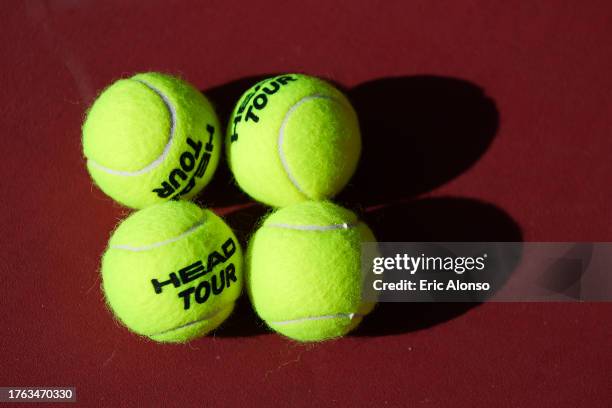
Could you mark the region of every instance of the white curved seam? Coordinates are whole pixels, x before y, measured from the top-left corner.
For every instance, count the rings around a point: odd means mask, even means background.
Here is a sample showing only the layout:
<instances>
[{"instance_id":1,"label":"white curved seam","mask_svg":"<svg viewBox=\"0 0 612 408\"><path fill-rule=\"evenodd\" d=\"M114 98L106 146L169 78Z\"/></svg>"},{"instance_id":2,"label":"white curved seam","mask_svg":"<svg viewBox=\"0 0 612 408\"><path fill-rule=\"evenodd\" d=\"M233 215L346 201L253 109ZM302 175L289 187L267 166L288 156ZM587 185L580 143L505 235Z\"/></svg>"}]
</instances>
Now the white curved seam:
<instances>
[{"instance_id":1,"label":"white curved seam","mask_svg":"<svg viewBox=\"0 0 612 408\"><path fill-rule=\"evenodd\" d=\"M321 226L317 225L296 225L277 223L267 224L263 226L267 227L280 228L297 230L308 231L325 231L334 230L349 229L354 228L360 224L360 221L352 223L346 223L326 225Z\"/></svg>"},{"instance_id":2,"label":"white curved seam","mask_svg":"<svg viewBox=\"0 0 612 408\"><path fill-rule=\"evenodd\" d=\"M283 325L308 321L312 321L329 319L340 318L348 318L350 321L356 317L363 317L363 314L351 313L340 313L338 314L334 314L318 316L300 318L282 321L278 321L270 322L270 324L275 325Z\"/></svg>"},{"instance_id":3,"label":"white curved seam","mask_svg":"<svg viewBox=\"0 0 612 408\"><path fill-rule=\"evenodd\" d=\"M286 113L282 121L279 132L278 141L278 152L283 167L287 175L291 182L300 193L307 197L308 196L302 189L294 175L290 170L287 160L283 150L283 145L285 137L285 129L290 117L295 110L304 103L312 99L321 98L332 100L334 100L334 98L330 96L319 94L314 94L302 98L292 106L290 108Z\"/></svg>"},{"instance_id":4,"label":"white curved seam","mask_svg":"<svg viewBox=\"0 0 612 408\"><path fill-rule=\"evenodd\" d=\"M116 170L102 165L91 159L88 159L88 163L94 167L102 171L110 174L128 177L138 176L146 173L161 165L168 155L174 141L177 118L176 109L168 97L159 89L147 82L140 79L131 79L141 83L157 94L163 101L170 115L170 129L168 141L163 151L159 157L142 169L134 171L130 171Z\"/></svg>"},{"instance_id":5,"label":"white curved seam","mask_svg":"<svg viewBox=\"0 0 612 408\"><path fill-rule=\"evenodd\" d=\"M120 245L110 245L108 249L118 249L130 251L135 252L139 252L146 251L170 244L179 240L192 233L204 224L205 220L203 219L181 234L175 237L162 241L147 245L142 246Z\"/></svg>"},{"instance_id":6,"label":"white curved seam","mask_svg":"<svg viewBox=\"0 0 612 408\"><path fill-rule=\"evenodd\" d=\"M215 317L221 313L222 311L226 309L227 308L221 308L211 314L179 326L169 329L156 333L146 335L151 337L153 336L157 336L169 333L170 332L185 328L201 322L207 320L211 319Z\"/></svg>"}]
</instances>

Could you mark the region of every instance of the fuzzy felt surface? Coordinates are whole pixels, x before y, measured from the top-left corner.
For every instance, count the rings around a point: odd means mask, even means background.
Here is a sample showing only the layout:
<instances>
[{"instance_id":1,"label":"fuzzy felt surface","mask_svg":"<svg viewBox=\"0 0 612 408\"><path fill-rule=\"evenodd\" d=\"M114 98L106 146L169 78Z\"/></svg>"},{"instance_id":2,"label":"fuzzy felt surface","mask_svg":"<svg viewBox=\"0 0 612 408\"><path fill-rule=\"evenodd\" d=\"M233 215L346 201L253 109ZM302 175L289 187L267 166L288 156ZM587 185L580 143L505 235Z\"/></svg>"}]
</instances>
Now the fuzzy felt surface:
<instances>
[{"instance_id":1,"label":"fuzzy felt surface","mask_svg":"<svg viewBox=\"0 0 612 408\"><path fill-rule=\"evenodd\" d=\"M170 201L155 205L134 213L120 224L110 239L108 248L102 259L102 283L107 303L120 321L132 331L159 341L182 342L204 334L218 326L230 313L242 287L242 251L233 233L223 220L210 211L186 201ZM211 292L205 301L200 303L195 298L199 284L210 288ZM224 258L223 244L232 239L235 245L233 254ZM228 279L228 269L232 269L236 280ZM189 304L186 308L184 291L188 291ZM152 280L157 280L160 289L157 293ZM216 295L212 291L213 286L221 290ZM190 271L186 279L180 271ZM211 255L219 262L211 263ZM201 299L205 292L202 288Z\"/></svg>"},{"instance_id":2,"label":"fuzzy felt surface","mask_svg":"<svg viewBox=\"0 0 612 408\"><path fill-rule=\"evenodd\" d=\"M226 145L229 164L238 185L248 194L257 200L273 206L284 206L308 199L323 199L332 197L346 185L356 168L361 152L361 138L356 114L347 98L330 84L317 78L299 74L286 74L261 81L243 94L231 115L227 129Z\"/></svg>"},{"instance_id":3,"label":"fuzzy felt surface","mask_svg":"<svg viewBox=\"0 0 612 408\"><path fill-rule=\"evenodd\" d=\"M181 79L160 73L142 73L127 79L120 79L103 91L88 111L83 127L83 151L87 160L87 167L95 183L109 196L127 207L140 208L178 196L189 199L199 192L210 181L218 164L221 147L220 127L218 119L210 102L196 89Z\"/></svg>"},{"instance_id":4,"label":"fuzzy felt surface","mask_svg":"<svg viewBox=\"0 0 612 408\"><path fill-rule=\"evenodd\" d=\"M358 325L364 315L370 312L374 304L362 302L361 243L365 241L376 241L370 229L351 212L329 202L305 201L279 210L268 217L250 241L247 256L247 287L253 306L261 318L275 331L299 341L318 341L344 335Z\"/></svg>"}]
</instances>

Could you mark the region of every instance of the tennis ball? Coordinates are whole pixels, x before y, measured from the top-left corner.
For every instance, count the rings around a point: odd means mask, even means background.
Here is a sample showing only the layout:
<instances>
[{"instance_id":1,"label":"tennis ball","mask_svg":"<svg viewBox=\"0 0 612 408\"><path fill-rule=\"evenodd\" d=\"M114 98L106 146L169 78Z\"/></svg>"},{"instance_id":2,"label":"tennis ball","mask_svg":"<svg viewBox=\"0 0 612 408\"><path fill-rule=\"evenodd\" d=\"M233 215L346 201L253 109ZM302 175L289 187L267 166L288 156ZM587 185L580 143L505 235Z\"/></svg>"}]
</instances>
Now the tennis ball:
<instances>
[{"instance_id":1,"label":"tennis ball","mask_svg":"<svg viewBox=\"0 0 612 408\"><path fill-rule=\"evenodd\" d=\"M219 161L220 149L220 126L216 115L210 103L199 91L180 79L159 73L141 73L130 78L118 80L103 91L88 111L82 130L83 136L82 143L89 173L98 186L109 196L127 207L139 208L170 199L182 198L189 199L196 195L211 179Z\"/></svg>"},{"instance_id":2,"label":"tennis ball","mask_svg":"<svg viewBox=\"0 0 612 408\"><path fill-rule=\"evenodd\" d=\"M250 240L246 263L246 278L248 293L255 310L271 329L298 341L320 341L344 335L357 326L365 315L373 309L375 302L364 300L364 282L361 271L361 244L365 241L376 241L369 228L350 211L329 202L305 201L276 211L266 219Z\"/></svg>"},{"instance_id":3,"label":"tennis ball","mask_svg":"<svg viewBox=\"0 0 612 408\"><path fill-rule=\"evenodd\" d=\"M257 200L270 205L280 207L306 200L320 200L332 197L344 187L355 171L361 153L361 140L357 116L349 101L340 91L321 79L299 74L286 74L263 80L247 91L238 102L231 116L227 131L226 146L229 164L238 185L248 194Z\"/></svg>"},{"instance_id":4,"label":"tennis ball","mask_svg":"<svg viewBox=\"0 0 612 408\"><path fill-rule=\"evenodd\" d=\"M149 207L134 213L124 220L113 233L102 261L102 287L108 304L119 320L133 332L161 342L184 342L207 333L221 324L231 313L242 288L242 251L236 238L228 226L212 212L187 201L169 201Z\"/></svg>"}]
</instances>

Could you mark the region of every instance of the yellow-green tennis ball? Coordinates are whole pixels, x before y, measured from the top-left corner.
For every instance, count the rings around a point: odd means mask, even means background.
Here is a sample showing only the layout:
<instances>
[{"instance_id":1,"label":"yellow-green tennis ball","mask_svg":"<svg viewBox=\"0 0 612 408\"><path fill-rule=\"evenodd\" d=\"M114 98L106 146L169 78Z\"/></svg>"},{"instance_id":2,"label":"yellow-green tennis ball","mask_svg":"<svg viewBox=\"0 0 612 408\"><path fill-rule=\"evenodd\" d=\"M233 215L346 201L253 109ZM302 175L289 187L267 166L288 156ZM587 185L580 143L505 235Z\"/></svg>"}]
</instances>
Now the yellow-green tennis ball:
<instances>
[{"instance_id":1,"label":"yellow-green tennis ball","mask_svg":"<svg viewBox=\"0 0 612 408\"><path fill-rule=\"evenodd\" d=\"M107 303L121 322L134 332L160 342L184 342L207 333L221 324L230 314L241 291L243 278L243 261L241 248L232 231L221 219L212 212L187 201L170 201L149 207L134 213L123 221L114 232L102 260L102 281Z\"/></svg>"},{"instance_id":2,"label":"yellow-green tennis ball","mask_svg":"<svg viewBox=\"0 0 612 408\"><path fill-rule=\"evenodd\" d=\"M329 202L307 201L280 209L268 217L250 241L246 260L248 293L255 310L271 329L298 341L320 341L344 335L357 326L365 315L374 308L374 301L365 301L361 265L361 246L364 241L376 242L369 228L350 211Z\"/></svg>"},{"instance_id":3,"label":"yellow-green tennis ball","mask_svg":"<svg viewBox=\"0 0 612 408\"><path fill-rule=\"evenodd\" d=\"M357 116L349 101L340 91L321 79L299 74L286 74L267 79L258 83L244 94L235 107L228 124L226 145L229 165L239 186L254 199L273 206L285 206L309 199L318 200L333 197L345 186L355 171L361 153L361 139Z\"/></svg>"},{"instance_id":4,"label":"yellow-green tennis ball","mask_svg":"<svg viewBox=\"0 0 612 408\"><path fill-rule=\"evenodd\" d=\"M212 105L199 91L184 81L174 77L158 73L142 73L126 79L120 79L104 90L90 108L83 126L83 148L88 170L96 184L109 196L128 207L139 208L170 199L182 198L189 199L198 193L211 179L219 161L220 151L220 126Z\"/></svg>"}]
</instances>

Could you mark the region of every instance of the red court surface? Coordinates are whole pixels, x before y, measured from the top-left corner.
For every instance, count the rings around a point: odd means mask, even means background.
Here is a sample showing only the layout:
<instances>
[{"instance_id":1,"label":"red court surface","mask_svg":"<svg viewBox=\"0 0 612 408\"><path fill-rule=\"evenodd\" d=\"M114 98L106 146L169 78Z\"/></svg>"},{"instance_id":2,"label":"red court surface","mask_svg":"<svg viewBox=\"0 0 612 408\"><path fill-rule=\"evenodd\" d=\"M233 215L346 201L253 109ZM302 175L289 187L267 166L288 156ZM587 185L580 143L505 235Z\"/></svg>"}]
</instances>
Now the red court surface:
<instances>
[{"instance_id":1,"label":"red court surface","mask_svg":"<svg viewBox=\"0 0 612 408\"><path fill-rule=\"evenodd\" d=\"M184 345L161 345L136 337L114 321L100 291L99 260L113 227L130 211L115 204L91 184L82 156L80 127L86 110L101 89L118 77L149 70L179 74L210 96L223 122L237 97L262 75L296 71L325 77L344 87L360 115L364 145L361 168L337 201L359 212L381 241L612 241L612 3L608 1L392 1L385 2L77 1L4 1L0 6L2 141L1 259L0 386L76 386L78 406L227 406L554 407L609 407L612 403L612 303L383 304L364 321L360 329L348 337L324 343L298 344L267 331L243 297L235 313L215 334ZM233 187L226 163L222 162L212 184L198 198L199 203L216 209L245 240L264 207L240 207L250 200Z\"/></svg>"}]
</instances>

